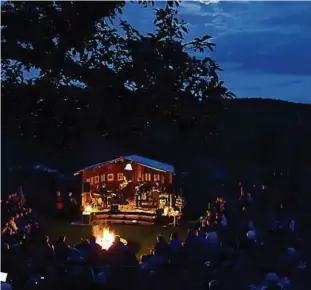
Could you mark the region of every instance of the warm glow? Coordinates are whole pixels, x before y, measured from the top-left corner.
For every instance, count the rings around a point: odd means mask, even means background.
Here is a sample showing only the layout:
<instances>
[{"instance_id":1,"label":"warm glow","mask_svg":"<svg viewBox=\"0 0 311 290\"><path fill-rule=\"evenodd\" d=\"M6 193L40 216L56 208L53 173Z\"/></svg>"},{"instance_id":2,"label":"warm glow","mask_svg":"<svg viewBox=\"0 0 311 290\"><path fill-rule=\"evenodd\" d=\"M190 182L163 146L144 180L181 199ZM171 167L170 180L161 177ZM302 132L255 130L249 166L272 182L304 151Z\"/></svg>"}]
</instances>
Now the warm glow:
<instances>
[{"instance_id":1,"label":"warm glow","mask_svg":"<svg viewBox=\"0 0 311 290\"><path fill-rule=\"evenodd\" d=\"M87 213L91 213L92 211L92 207L89 205L85 207L84 212Z\"/></svg>"},{"instance_id":2,"label":"warm glow","mask_svg":"<svg viewBox=\"0 0 311 290\"><path fill-rule=\"evenodd\" d=\"M109 231L109 229L104 229L102 233L102 235L96 237L96 241L103 249L107 250L112 246L114 239L115 236L114 233Z\"/></svg>"},{"instance_id":3,"label":"warm glow","mask_svg":"<svg viewBox=\"0 0 311 290\"><path fill-rule=\"evenodd\" d=\"M96 243L98 243L102 248L103 249L108 250L112 245L114 241L115 235L114 233L107 228L101 228L98 226L94 226L93 229L93 237L94 235L96 239ZM126 245L127 243L127 241L121 238L121 242Z\"/></svg>"},{"instance_id":4,"label":"warm glow","mask_svg":"<svg viewBox=\"0 0 311 290\"><path fill-rule=\"evenodd\" d=\"M163 216L168 216L169 211L169 207L165 206L167 207L164 207Z\"/></svg>"}]
</instances>

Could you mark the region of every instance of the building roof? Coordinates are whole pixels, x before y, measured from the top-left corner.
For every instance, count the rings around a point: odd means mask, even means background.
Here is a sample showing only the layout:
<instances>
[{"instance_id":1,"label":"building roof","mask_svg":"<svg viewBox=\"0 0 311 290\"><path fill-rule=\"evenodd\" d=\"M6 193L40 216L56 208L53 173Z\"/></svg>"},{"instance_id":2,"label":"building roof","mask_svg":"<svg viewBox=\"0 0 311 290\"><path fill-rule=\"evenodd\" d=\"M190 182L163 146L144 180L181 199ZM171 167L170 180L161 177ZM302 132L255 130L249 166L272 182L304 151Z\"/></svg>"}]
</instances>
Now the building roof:
<instances>
[{"instance_id":1,"label":"building roof","mask_svg":"<svg viewBox=\"0 0 311 290\"><path fill-rule=\"evenodd\" d=\"M155 169L162 170L167 172L174 173L175 171L175 170L174 166L164 163L147 158L141 156L135 155L128 155L123 158L131 161L136 162L142 165L150 167Z\"/></svg>"},{"instance_id":2,"label":"building roof","mask_svg":"<svg viewBox=\"0 0 311 290\"><path fill-rule=\"evenodd\" d=\"M135 162L144 166L149 167L156 170L164 171L172 173L175 173L175 169L174 166L144 157L136 155L129 155L127 156L122 156L118 158L116 158L112 160L103 162L88 166L79 170L74 174L76 175L80 173L84 170L86 170L99 166L105 165L113 162L119 159L124 159Z\"/></svg>"}]
</instances>

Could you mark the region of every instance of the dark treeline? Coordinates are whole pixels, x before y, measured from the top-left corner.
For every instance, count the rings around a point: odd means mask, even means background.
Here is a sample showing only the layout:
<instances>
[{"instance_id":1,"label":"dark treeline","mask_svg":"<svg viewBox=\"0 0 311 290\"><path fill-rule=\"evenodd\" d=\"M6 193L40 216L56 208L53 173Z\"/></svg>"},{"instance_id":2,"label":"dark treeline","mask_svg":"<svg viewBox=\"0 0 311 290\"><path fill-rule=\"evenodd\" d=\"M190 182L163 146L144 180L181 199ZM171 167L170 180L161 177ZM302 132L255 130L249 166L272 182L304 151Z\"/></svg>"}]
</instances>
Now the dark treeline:
<instances>
[{"instance_id":1,"label":"dark treeline","mask_svg":"<svg viewBox=\"0 0 311 290\"><path fill-rule=\"evenodd\" d=\"M162 135L171 137L166 139L159 137L160 129L124 145L103 140L99 136L88 134L87 142L80 144L64 153L55 152L52 156L46 148L37 146L35 142L27 144L22 138L15 139L15 145L7 146L6 142L14 139L4 138L2 147L3 167L2 175L7 171L5 169L21 163L28 164L36 162L40 162L51 168L56 168L70 178L75 170L84 166L109 159L115 156L134 153L138 154L176 165L177 171L176 181L178 190L182 186L186 195L189 194L192 200L193 191L197 192L197 196L205 196L204 192L209 191L212 195L214 189L219 191L219 187L215 186L215 171L221 170L225 173L224 180L236 182L241 179L250 184L258 182L266 182L270 179L273 172L282 172L291 176L291 182L287 181L279 182L278 187L283 190L305 193L306 195L309 187L310 161L311 133L310 127L311 109L309 105L294 104L281 101L254 99L236 99L226 103L227 109L225 117L222 121L221 135L214 139L215 144L209 144L204 152L197 152L195 140L187 149L183 147L177 134L170 133ZM55 177L51 178L41 174L37 180L31 182L39 188L52 191L59 187L66 189L71 187L79 191L79 178L73 179L68 187L68 179L61 181L54 181ZM10 187L18 180L26 182L31 180L24 173L17 178L17 172L10 172L9 176L15 176L11 182ZM2 178L2 187L8 184L10 179ZM163 131L169 129L163 127Z\"/></svg>"}]
</instances>

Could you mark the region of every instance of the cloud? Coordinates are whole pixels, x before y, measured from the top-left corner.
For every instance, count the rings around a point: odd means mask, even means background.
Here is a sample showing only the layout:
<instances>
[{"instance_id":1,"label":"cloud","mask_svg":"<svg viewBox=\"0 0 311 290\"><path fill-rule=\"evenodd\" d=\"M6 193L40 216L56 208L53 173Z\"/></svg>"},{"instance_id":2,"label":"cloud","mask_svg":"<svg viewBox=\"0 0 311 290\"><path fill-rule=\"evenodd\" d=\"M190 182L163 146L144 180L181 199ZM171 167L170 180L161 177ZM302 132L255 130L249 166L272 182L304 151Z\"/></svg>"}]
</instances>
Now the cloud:
<instances>
[{"instance_id":1,"label":"cloud","mask_svg":"<svg viewBox=\"0 0 311 290\"><path fill-rule=\"evenodd\" d=\"M187 1L189 2L181 2L179 12L181 15L185 14L189 14L196 15L205 16L205 12L203 12L201 4L197 2L193 2Z\"/></svg>"},{"instance_id":2,"label":"cloud","mask_svg":"<svg viewBox=\"0 0 311 290\"><path fill-rule=\"evenodd\" d=\"M309 28L311 25L311 17L309 17L311 10L311 3L303 2L242 2L222 2L208 6L198 2L185 2L183 10L184 16L190 23L196 23L198 27L197 34L203 34L207 33L213 36L213 40L217 45L214 56L219 63L230 62L239 63L241 69L254 73L259 72L264 72L284 74L292 74L307 75L311 74L311 58L307 49L311 47L311 34Z\"/></svg>"}]
</instances>

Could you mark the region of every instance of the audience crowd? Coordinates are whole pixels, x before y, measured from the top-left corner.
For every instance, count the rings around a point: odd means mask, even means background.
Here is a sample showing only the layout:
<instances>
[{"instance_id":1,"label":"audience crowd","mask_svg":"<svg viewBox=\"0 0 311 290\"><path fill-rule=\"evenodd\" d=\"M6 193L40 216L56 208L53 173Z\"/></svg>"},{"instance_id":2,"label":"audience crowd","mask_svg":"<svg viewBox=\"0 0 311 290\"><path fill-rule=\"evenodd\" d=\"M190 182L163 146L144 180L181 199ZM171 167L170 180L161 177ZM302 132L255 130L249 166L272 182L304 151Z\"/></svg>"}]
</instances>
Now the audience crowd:
<instances>
[{"instance_id":1,"label":"audience crowd","mask_svg":"<svg viewBox=\"0 0 311 290\"><path fill-rule=\"evenodd\" d=\"M307 274L310 260L308 226L308 216L299 213L287 212L282 206L270 215L264 210L265 206L259 195L247 193L240 187L240 193L236 203L231 205L222 196L210 202L207 211L189 231L184 242L174 232L168 241L161 235L157 236L154 247L138 260L130 248L122 243L118 235L108 251L102 249L94 237L83 239L76 245L67 245L65 236L61 236L54 242L40 232L39 223L31 208L27 207L27 203L23 194L11 194L2 201L2 219L7 222L2 227L2 243L1 272L8 273L7 281L1 283L1 289L25 290L32 289L52 290L73 289L77 290L106 289L199 289L222 289L226 290L261 289L310 289L310 278ZM261 208L259 215L255 210Z\"/></svg>"}]
</instances>

